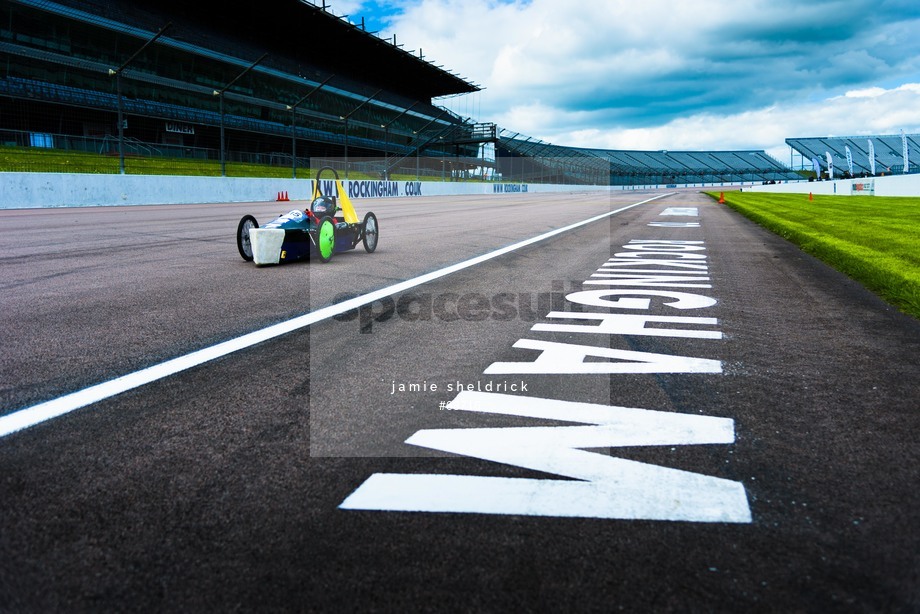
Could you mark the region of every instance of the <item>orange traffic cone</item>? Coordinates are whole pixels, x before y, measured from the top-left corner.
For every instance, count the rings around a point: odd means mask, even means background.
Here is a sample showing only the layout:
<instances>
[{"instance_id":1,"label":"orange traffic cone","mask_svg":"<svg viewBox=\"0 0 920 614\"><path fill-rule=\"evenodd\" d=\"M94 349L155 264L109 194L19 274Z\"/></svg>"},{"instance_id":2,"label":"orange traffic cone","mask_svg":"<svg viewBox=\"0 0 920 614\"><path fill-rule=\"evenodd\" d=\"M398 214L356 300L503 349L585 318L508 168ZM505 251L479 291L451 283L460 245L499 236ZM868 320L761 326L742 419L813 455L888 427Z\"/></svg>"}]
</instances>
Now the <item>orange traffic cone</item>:
<instances>
[{"instance_id":1,"label":"orange traffic cone","mask_svg":"<svg viewBox=\"0 0 920 614\"><path fill-rule=\"evenodd\" d=\"M720 197L718 201L718 203L723 204L725 203L724 192L720 192Z\"/></svg>"},{"instance_id":2,"label":"orange traffic cone","mask_svg":"<svg viewBox=\"0 0 920 614\"><path fill-rule=\"evenodd\" d=\"M813 201L813 196L812 192L809 192L809 201Z\"/></svg>"},{"instance_id":3,"label":"orange traffic cone","mask_svg":"<svg viewBox=\"0 0 920 614\"><path fill-rule=\"evenodd\" d=\"M284 201L288 201L290 200L288 196L288 192L286 191L285 191L282 193L284 194L283 199Z\"/></svg>"}]
</instances>

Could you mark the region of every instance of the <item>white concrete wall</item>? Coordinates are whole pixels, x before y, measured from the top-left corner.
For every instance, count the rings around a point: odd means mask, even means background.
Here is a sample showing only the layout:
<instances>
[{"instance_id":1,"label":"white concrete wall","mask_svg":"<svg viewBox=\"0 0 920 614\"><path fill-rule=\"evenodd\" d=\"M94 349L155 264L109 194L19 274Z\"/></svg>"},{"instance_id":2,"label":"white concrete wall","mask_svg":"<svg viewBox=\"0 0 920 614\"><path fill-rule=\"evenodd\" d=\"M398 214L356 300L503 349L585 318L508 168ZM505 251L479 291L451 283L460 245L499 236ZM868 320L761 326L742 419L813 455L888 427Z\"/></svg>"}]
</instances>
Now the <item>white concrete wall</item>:
<instances>
[{"instance_id":1,"label":"white concrete wall","mask_svg":"<svg viewBox=\"0 0 920 614\"><path fill-rule=\"evenodd\" d=\"M881 177L850 179L843 179L831 181L810 182L806 181L782 184L768 185L754 185L743 190L758 192L789 193L837 195L868 195L873 194L877 196L920 196L920 173L909 175L892 175ZM862 186L862 189L854 189L854 186Z\"/></svg>"},{"instance_id":2,"label":"white concrete wall","mask_svg":"<svg viewBox=\"0 0 920 614\"><path fill-rule=\"evenodd\" d=\"M276 200L278 192L288 190L290 198L309 198L311 185L310 180L166 176L73 174L67 173L0 173L0 208L34 208L47 207L198 203L215 202L256 202Z\"/></svg>"},{"instance_id":3,"label":"white concrete wall","mask_svg":"<svg viewBox=\"0 0 920 614\"><path fill-rule=\"evenodd\" d=\"M264 202L277 200L278 192L286 192L290 200L307 200L312 192L312 180L213 177L73 174L69 173L22 173L0 172L0 209L58 207L239 202ZM527 192L580 192L591 191L667 189L674 186L656 185L622 187L500 183L389 181L349 181L344 183L352 198L492 194L513 194ZM701 184L679 187L697 187L705 189L734 188L751 184Z\"/></svg>"}]
</instances>

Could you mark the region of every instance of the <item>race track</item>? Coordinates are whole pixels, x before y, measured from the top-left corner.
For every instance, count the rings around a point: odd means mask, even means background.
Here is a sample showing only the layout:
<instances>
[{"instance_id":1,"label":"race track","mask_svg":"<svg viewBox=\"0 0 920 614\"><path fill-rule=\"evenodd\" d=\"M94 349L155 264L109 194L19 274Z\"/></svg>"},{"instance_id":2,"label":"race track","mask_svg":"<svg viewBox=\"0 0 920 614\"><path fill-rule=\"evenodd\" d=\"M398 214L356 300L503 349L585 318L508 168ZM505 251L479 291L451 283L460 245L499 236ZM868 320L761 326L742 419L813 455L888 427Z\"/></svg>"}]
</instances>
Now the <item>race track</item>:
<instances>
[{"instance_id":1,"label":"race track","mask_svg":"<svg viewBox=\"0 0 920 614\"><path fill-rule=\"evenodd\" d=\"M257 268L238 257L234 234L239 217L250 212L262 223L303 202L83 208L0 211L0 279L3 340L0 373L0 612L445 610L450 611L917 611L920 607L920 321L897 312L868 291L701 193L674 191L355 200L358 215L373 209L381 228L379 249L338 254L330 261Z\"/></svg>"}]
</instances>

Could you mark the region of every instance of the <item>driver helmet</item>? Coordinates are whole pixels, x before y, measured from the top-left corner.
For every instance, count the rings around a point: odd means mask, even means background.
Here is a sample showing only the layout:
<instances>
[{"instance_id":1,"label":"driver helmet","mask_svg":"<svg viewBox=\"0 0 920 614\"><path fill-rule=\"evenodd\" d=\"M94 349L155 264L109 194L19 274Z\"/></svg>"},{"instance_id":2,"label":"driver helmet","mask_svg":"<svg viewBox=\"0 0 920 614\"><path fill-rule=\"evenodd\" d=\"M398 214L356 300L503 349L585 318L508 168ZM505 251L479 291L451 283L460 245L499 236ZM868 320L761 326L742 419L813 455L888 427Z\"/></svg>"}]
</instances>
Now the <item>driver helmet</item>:
<instances>
[{"instance_id":1,"label":"driver helmet","mask_svg":"<svg viewBox=\"0 0 920 614\"><path fill-rule=\"evenodd\" d=\"M318 219L326 216L334 217L337 211L337 205L334 197L321 195L314 199L311 205L311 211Z\"/></svg>"}]
</instances>

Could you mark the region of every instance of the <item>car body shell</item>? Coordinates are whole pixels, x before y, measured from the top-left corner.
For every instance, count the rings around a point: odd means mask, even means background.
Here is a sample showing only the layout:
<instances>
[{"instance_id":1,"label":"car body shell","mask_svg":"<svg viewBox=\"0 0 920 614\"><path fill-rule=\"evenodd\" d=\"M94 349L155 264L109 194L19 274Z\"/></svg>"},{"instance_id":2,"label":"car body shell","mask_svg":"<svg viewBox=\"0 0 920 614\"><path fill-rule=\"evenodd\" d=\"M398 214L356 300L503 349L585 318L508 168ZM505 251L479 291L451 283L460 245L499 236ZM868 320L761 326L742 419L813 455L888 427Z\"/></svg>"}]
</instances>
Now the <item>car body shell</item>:
<instances>
[{"instance_id":1,"label":"car body shell","mask_svg":"<svg viewBox=\"0 0 920 614\"><path fill-rule=\"evenodd\" d=\"M252 215L244 216L240 221L237 232L237 243L239 251L244 260L251 261L260 266L310 259L316 256L323 262L328 262L333 254L351 250L362 242L368 254L376 250L378 227L376 216L369 211L361 222L358 217L337 175L334 182L336 195L323 195L320 190L320 176L325 168L320 170L314 182L313 195L309 208L302 210L294 209L280 215L261 227Z\"/></svg>"}]
</instances>

